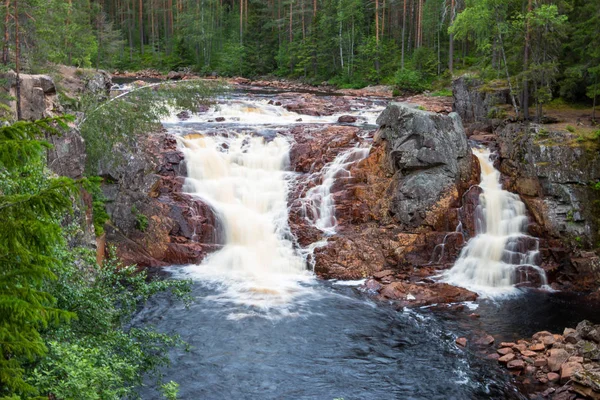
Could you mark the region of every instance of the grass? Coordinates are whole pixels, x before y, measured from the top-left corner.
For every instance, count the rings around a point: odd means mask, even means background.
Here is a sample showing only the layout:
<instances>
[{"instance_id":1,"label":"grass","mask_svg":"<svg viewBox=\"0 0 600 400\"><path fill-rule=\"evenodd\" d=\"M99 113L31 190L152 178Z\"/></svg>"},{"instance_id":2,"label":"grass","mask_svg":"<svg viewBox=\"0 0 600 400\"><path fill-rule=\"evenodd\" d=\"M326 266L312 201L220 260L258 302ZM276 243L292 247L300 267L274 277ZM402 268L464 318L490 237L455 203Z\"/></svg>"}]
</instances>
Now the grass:
<instances>
[{"instance_id":1,"label":"grass","mask_svg":"<svg viewBox=\"0 0 600 400\"><path fill-rule=\"evenodd\" d=\"M454 95L453 94L452 90L448 88L444 88L433 92L428 95L431 97L451 97Z\"/></svg>"}]
</instances>

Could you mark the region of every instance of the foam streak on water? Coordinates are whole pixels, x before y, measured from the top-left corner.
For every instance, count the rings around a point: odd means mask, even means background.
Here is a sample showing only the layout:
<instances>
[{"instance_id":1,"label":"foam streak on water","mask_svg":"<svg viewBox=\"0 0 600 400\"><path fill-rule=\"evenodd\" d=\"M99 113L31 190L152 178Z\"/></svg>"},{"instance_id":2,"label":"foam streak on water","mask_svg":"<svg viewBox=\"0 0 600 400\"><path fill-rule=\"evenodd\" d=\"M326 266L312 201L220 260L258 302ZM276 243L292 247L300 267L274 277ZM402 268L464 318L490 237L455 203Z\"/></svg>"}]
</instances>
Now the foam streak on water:
<instances>
[{"instance_id":1,"label":"foam streak on water","mask_svg":"<svg viewBox=\"0 0 600 400\"><path fill-rule=\"evenodd\" d=\"M499 171L495 169L491 160L489 150L473 149L481 165L481 181L480 186L483 191L475 217L476 227L476 235L466 245L452 269L446 273L445 280L449 283L467 288L481 294L490 296L508 294L515 291L515 285L523 271L531 271L539 275L542 286L547 283L544 271L535 264L539 254L539 245L538 240L525 234L528 220L525 206L517 195L502 189Z\"/></svg>"},{"instance_id":2,"label":"foam streak on water","mask_svg":"<svg viewBox=\"0 0 600 400\"><path fill-rule=\"evenodd\" d=\"M287 221L288 174L285 170L289 163L288 155L290 146L286 138L278 137L268 142L264 138L238 134L231 134L226 137L198 137L182 139L188 174L183 190L198 197L213 207L225 232L225 245L221 250L208 256L201 265L188 266L184 272L194 279L218 283L222 290L214 299L250 306L261 311L279 307L308 289L298 282L311 281L312 275L306 270L303 258L294 250Z\"/></svg>"}]
</instances>

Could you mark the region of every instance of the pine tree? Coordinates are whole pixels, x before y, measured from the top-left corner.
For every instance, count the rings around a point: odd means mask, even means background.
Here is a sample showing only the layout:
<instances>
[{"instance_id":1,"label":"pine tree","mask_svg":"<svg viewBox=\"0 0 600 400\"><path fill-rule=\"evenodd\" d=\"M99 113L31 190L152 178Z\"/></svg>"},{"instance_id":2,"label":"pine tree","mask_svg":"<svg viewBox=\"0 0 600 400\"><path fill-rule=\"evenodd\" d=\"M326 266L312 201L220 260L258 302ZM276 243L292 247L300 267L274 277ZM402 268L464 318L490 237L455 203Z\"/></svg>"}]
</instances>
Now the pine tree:
<instances>
[{"instance_id":1,"label":"pine tree","mask_svg":"<svg viewBox=\"0 0 600 400\"><path fill-rule=\"evenodd\" d=\"M57 262L55 251L62 239L59 217L70 208L72 195L77 191L75 182L67 178L45 178L44 168L44 150L50 145L41 139L47 134L55 134L66 127L66 117L29 122L22 121L0 128L0 222L0 309L0 398L8 397L15 393L27 393L33 389L23 379L23 365L44 354L47 350L39 332L49 326L72 318L72 314L55 308L55 299L43 289L45 282L54 278L53 270Z\"/></svg>"}]
</instances>

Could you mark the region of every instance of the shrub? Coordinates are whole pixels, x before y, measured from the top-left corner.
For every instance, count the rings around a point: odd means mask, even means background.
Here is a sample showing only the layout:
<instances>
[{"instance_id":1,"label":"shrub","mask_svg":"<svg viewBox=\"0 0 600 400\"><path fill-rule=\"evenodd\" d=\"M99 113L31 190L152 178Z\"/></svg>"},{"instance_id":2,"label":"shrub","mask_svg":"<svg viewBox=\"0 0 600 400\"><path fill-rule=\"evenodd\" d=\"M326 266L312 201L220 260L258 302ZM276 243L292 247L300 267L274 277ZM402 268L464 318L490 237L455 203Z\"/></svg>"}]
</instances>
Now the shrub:
<instances>
[{"instance_id":1,"label":"shrub","mask_svg":"<svg viewBox=\"0 0 600 400\"><path fill-rule=\"evenodd\" d=\"M397 88L400 90L411 92L421 92L429 88L429 86L426 80L420 72L416 70L412 69L399 69L395 75L394 82Z\"/></svg>"}]
</instances>

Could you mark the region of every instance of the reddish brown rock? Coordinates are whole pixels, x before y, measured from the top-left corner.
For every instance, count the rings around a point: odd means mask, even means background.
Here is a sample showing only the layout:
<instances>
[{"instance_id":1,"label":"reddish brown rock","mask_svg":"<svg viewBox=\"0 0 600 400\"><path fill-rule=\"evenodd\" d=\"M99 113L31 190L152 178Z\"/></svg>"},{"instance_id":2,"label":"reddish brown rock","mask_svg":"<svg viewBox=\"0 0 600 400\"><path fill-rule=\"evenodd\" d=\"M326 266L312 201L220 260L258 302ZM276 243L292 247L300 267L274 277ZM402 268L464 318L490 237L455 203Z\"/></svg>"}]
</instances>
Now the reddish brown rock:
<instances>
[{"instance_id":1,"label":"reddish brown rock","mask_svg":"<svg viewBox=\"0 0 600 400\"><path fill-rule=\"evenodd\" d=\"M355 123L357 120L358 119L354 116L348 115L343 115L338 118L338 122L341 123Z\"/></svg>"},{"instance_id":2,"label":"reddish brown rock","mask_svg":"<svg viewBox=\"0 0 600 400\"><path fill-rule=\"evenodd\" d=\"M126 160L121 163L101 165L99 173L106 179L102 187L108 202L107 209L112 222L105 225L107 244L116 246L118 256L123 263L141 266L161 266L179 264L199 263L207 254L220 248L222 241L216 217L209 206L195 198L182 192L185 170L182 153L178 151L176 138L164 131L145 136L134 150L118 150L114 156ZM148 221L144 226L140 226L139 220Z\"/></svg>"},{"instance_id":3,"label":"reddish brown rock","mask_svg":"<svg viewBox=\"0 0 600 400\"><path fill-rule=\"evenodd\" d=\"M477 340L477 342L478 344L488 346L493 344L495 340L493 336L489 335L485 335L485 336Z\"/></svg>"},{"instance_id":4,"label":"reddish brown rock","mask_svg":"<svg viewBox=\"0 0 600 400\"><path fill-rule=\"evenodd\" d=\"M542 357L534 360L534 366L537 367L543 367L547 365L547 359L543 357Z\"/></svg>"},{"instance_id":5,"label":"reddish brown rock","mask_svg":"<svg viewBox=\"0 0 600 400\"><path fill-rule=\"evenodd\" d=\"M515 359L516 360L512 360L507 363L507 368L513 370L520 370L524 369L525 365L524 361L523 360Z\"/></svg>"},{"instance_id":6,"label":"reddish brown rock","mask_svg":"<svg viewBox=\"0 0 600 400\"><path fill-rule=\"evenodd\" d=\"M560 379L560 375L554 372L551 372L547 374L547 378L549 382L558 382Z\"/></svg>"},{"instance_id":7,"label":"reddish brown rock","mask_svg":"<svg viewBox=\"0 0 600 400\"><path fill-rule=\"evenodd\" d=\"M467 343L467 339L463 337L461 337L456 339L456 344L462 347L466 347Z\"/></svg>"},{"instance_id":8,"label":"reddish brown rock","mask_svg":"<svg viewBox=\"0 0 600 400\"><path fill-rule=\"evenodd\" d=\"M551 335L547 336L544 336L540 339L545 346L548 347L556 343L556 339Z\"/></svg>"},{"instance_id":9,"label":"reddish brown rock","mask_svg":"<svg viewBox=\"0 0 600 400\"><path fill-rule=\"evenodd\" d=\"M510 348L501 348L497 350L497 353L503 356L507 354L515 352Z\"/></svg>"},{"instance_id":10,"label":"reddish brown rock","mask_svg":"<svg viewBox=\"0 0 600 400\"><path fill-rule=\"evenodd\" d=\"M522 355L526 357L535 357L539 354L533 351L527 350L525 350L521 352Z\"/></svg>"},{"instance_id":11,"label":"reddish brown rock","mask_svg":"<svg viewBox=\"0 0 600 400\"><path fill-rule=\"evenodd\" d=\"M515 359L516 357L514 353L509 353L499 358L498 361L505 364Z\"/></svg>"},{"instance_id":12,"label":"reddish brown rock","mask_svg":"<svg viewBox=\"0 0 600 400\"><path fill-rule=\"evenodd\" d=\"M562 364L567 361L570 356L568 352L563 349L551 349L549 352L548 363L548 367L550 371L555 372L560 370Z\"/></svg>"},{"instance_id":13,"label":"reddish brown rock","mask_svg":"<svg viewBox=\"0 0 600 400\"><path fill-rule=\"evenodd\" d=\"M560 379L562 383L566 383L575 373L580 371L583 370L583 365L577 362L568 362L570 361L563 363L560 369Z\"/></svg>"},{"instance_id":14,"label":"reddish brown rock","mask_svg":"<svg viewBox=\"0 0 600 400\"><path fill-rule=\"evenodd\" d=\"M465 289L442 283L436 283L416 284L404 282L393 282L383 286L380 292L380 296L384 299L397 301L401 306L419 306L442 303L453 303L465 301L474 301L478 295Z\"/></svg>"},{"instance_id":15,"label":"reddish brown rock","mask_svg":"<svg viewBox=\"0 0 600 400\"><path fill-rule=\"evenodd\" d=\"M393 275L394 273L393 271L388 269L383 271L377 272L373 274L373 277L377 279L381 279L387 276Z\"/></svg>"},{"instance_id":16,"label":"reddish brown rock","mask_svg":"<svg viewBox=\"0 0 600 400\"><path fill-rule=\"evenodd\" d=\"M543 343L536 343L530 346L529 345L529 350L537 352L546 350L545 349L545 347Z\"/></svg>"}]
</instances>

